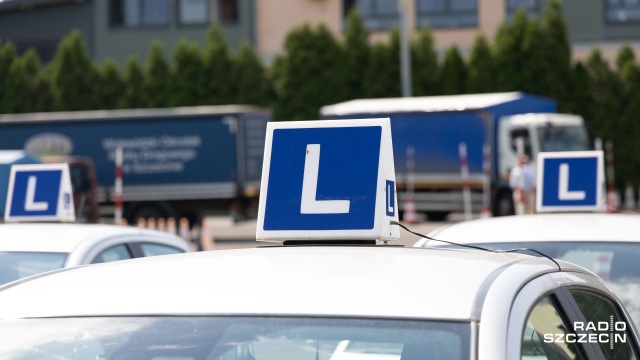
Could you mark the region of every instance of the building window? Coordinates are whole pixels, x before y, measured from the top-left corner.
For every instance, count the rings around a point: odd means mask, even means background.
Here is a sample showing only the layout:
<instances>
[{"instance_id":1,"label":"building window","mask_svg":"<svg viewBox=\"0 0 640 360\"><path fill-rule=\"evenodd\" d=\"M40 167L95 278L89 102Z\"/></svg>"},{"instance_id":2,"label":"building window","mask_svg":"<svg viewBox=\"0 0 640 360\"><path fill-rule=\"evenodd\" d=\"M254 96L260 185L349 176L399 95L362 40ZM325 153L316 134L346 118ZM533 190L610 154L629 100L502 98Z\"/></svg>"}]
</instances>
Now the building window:
<instances>
[{"instance_id":1,"label":"building window","mask_svg":"<svg viewBox=\"0 0 640 360\"><path fill-rule=\"evenodd\" d=\"M517 13L520 9L524 9L528 15L537 16L540 11L539 0L507 0L507 14L510 19L513 15Z\"/></svg>"},{"instance_id":2,"label":"building window","mask_svg":"<svg viewBox=\"0 0 640 360\"><path fill-rule=\"evenodd\" d=\"M621 23L640 22L640 1L636 0L606 0L605 5L605 14L607 22L614 23Z\"/></svg>"},{"instance_id":3,"label":"building window","mask_svg":"<svg viewBox=\"0 0 640 360\"><path fill-rule=\"evenodd\" d=\"M476 27L478 24L478 0L417 0L417 23L418 27L424 27L428 26L432 28L453 28Z\"/></svg>"},{"instance_id":4,"label":"building window","mask_svg":"<svg viewBox=\"0 0 640 360\"><path fill-rule=\"evenodd\" d=\"M222 23L237 23L239 18L238 13L239 15L238 8L238 0L219 0L219 18Z\"/></svg>"},{"instance_id":5,"label":"building window","mask_svg":"<svg viewBox=\"0 0 640 360\"><path fill-rule=\"evenodd\" d=\"M190 25L209 24L209 0L179 0L179 20L180 24L185 25Z\"/></svg>"},{"instance_id":6,"label":"building window","mask_svg":"<svg viewBox=\"0 0 640 360\"><path fill-rule=\"evenodd\" d=\"M133 27L156 26L164 26L169 24L169 0L110 0L110 17L111 25L118 27Z\"/></svg>"},{"instance_id":7,"label":"building window","mask_svg":"<svg viewBox=\"0 0 640 360\"><path fill-rule=\"evenodd\" d=\"M357 7L363 19L363 21L367 29L375 31L378 30L386 30L399 25L399 12L397 0L344 0L344 17L347 18L350 11L355 7Z\"/></svg>"}]
</instances>

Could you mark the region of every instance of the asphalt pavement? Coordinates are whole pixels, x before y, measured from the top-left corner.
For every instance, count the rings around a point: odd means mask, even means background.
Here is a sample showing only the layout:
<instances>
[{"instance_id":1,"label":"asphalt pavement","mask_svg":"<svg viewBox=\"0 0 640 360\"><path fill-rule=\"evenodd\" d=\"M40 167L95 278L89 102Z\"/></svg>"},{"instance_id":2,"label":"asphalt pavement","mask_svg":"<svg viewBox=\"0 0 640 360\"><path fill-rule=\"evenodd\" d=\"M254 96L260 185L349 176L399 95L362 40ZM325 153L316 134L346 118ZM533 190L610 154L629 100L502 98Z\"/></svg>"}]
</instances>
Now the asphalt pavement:
<instances>
[{"instance_id":1,"label":"asphalt pavement","mask_svg":"<svg viewBox=\"0 0 640 360\"><path fill-rule=\"evenodd\" d=\"M238 248L244 248L269 245L269 243L255 241L256 227L256 220L250 220L234 223L230 217L222 216L206 217L204 223L212 240L210 250L216 250ZM402 223L415 232L426 235L430 232L440 227L453 222L464 220L464 214L450 214L448 221L427 221L411 224ZM398 243L402 245L409 246L413 245L420 237L401 229L401 238Z\"/></svg>"}]
</instances>

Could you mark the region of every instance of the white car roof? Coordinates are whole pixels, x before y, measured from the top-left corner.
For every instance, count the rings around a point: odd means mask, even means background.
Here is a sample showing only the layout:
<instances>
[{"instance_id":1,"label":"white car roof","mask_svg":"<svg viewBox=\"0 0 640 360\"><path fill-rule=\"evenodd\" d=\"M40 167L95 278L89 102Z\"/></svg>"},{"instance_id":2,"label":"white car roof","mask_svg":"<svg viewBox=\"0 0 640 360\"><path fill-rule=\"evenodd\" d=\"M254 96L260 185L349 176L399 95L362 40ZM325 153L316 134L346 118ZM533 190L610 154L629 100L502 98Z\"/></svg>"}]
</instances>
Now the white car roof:
<instances>
[{"instance_id":1,"label":"white car roof","mask_svg":"<svg viewBox=\"0 0 640 360\"><path fill-rule=\"evenodd\" d=\"M640 242L640 215L636 214L575 213L560 213L558 214L540 214L479 219L447 225L435 230L428 235L433 238L462 243L528 242L543 241L607 241ZM421 238L415 245L420 247L427 241ZM437 241L428 243L438 245Z\"/></svg>"},{"instance_id":2,"label":"white car roof","mask_svg":"<svg viewBox=\"0 0 640 360\"><path fill-rule=\"evenodd\" d=\"M161 239L172 245L188 251L188 246L176 236L166 233L129 226L120 226L101 224L41 223L8 223L0 225L0 251L51 252L70 253L81 244L85 247L115 236L127 235L152 236L157 239Z\"/></svg>"},{"instance_id":3,"label":"white car roof","mask_svg":"<svg viewBox=\"0 0 640 360\"><path fill-rule=\"evenodd\" d=\"M499 278L513 288L501 290L505 297L518 292L524 282L542 274L557 271L558 267L551 260L518 254L501 254L472 250L423 249L386 246L351 247L347 246L297 246L224 250L152 257L86 266L37 276L0 288L0 318L118 315L294 315L417 318L467 320L473 317L474 307L480 306L491 284ZM562 266L574 271L585 272L582 268L561 262ZM41 295L52 294L45 300Z\"/></svg>"}]
</instances>

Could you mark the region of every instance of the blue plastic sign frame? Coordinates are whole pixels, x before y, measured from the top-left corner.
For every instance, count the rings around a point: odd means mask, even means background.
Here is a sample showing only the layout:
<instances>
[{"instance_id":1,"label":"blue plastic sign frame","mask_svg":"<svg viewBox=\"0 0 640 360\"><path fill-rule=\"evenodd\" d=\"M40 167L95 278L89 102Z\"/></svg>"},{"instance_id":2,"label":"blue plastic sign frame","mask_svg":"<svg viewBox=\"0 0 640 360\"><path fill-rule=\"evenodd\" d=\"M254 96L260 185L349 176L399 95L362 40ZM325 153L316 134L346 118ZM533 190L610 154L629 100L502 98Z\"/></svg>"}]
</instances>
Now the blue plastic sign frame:
<instances>
[{"instance_id":1,"label":"blue plastic sign frame","mask_svg":"<svg viewBox=\"0 0 640 360\"><path fill-rule=\"evenodd\" d=\"M537 157L537 180L538 188L536 194L536 212L596 212L605 210L604 195L605 180L604 175L604 156L603 151L540 152Z\"/></svg>"},{"instance_id":2,"label":"blue plastic sign frame","mask_svg":"<svg viewBox=\"0 0 640 360\"><path fill-rule=\"evenodd\" d=\"M272 241L301 240L400 240L399 227L390 224L398 219L395 173L391 138L390 119L378 119L297 121L293 122L269 122L267 128L256 236L257 240Z\"/></svg>"},{"instance_id":3,"label":"blue plastic sign frame","mask_svg":"<svg viewBox=\"0 0 640 360\"><path fill-rule=\"evenodd\" d=\"M11 169L4 218L5 222L22 222L45 221L75 222L75 215L74 202L69 167L67 163L57 163L55 164L43 164L13 165Z\"/></svg>"}]
</instances>

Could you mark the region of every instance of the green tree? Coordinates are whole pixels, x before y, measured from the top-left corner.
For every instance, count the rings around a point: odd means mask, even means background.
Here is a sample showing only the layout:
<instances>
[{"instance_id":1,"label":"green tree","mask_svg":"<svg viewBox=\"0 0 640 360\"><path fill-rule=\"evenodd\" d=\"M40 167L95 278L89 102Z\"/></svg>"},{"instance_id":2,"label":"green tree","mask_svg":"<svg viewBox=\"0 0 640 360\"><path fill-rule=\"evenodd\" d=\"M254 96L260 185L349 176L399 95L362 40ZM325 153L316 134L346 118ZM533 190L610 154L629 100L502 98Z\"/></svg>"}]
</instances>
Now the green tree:
<instances>
[{"instance_id":1,"label":"green tree","mask_svg":"<svg viewBox=\"0 0 640 360\"><path fill-rule=\"evenodd\" d=\"M42 67L41 63L41 59L39 55L35 49L29 48L23 55L22 57L25 63L27 70L30 75L35 77Z\"/></svg>"},{"instance_id":2,"label":"green tree","mask_svg":"<svg viewBox=\"0 0 640 360\"><path fill-rule=\"evenodd\" d=\"M443 93L447 95L452 94L461 94L465 92L465 87L467 80L467 71L464 63L456 46L451 46L447 51L445 57L442 74L443 78Z\"/></svg>"},{"instance_id":3,"label":"green tree","mask_svg":"<svg viewBox=\"0 0 640 360\"><path fill-rule=\"evenodd\" d=\"M605 59L603 58L599 48L595 48L589 56L587 63L587 70L591 78L593 86L592 87L593 104L591 114L593 118L592 123L595 135L604 139L609 139L613 140L615 145L616 139L614 139L615 131L615 127L618 126L620 111L621 113L622 86L617 75L609 66Z\"/></svg>"},{"instance_id":4,"label":"green tree","mask_svg":"<svg viewBox=\"0 0 640 360\"><path fill-rule=\"evenodd\" d=\"M290 120L317 119L319 110L322 106L345 100L346 96L345 87L343 48L325 26L321 25L315 30L311 29L307 24L289 33L285 42L285 55L279 66L279 102L280 106L276 108L277 118Z\"/></svg>"},{"instance_id":5,"label":"green tree","mask_svg":"<svg viewBox=\"0 0 640 360\"><path fill-rule=\"evenodd\" d=\"M205 103L205 88L206 82L203 76L204 70L204 62L198 45L181 40L178 43L174 52L173 69L174 89L172 102L173 106L190 106L201 105Z\"/></svg>"},{"instance_id":6,"label":"green tree","mask_svg":"<svg viewBox=\"0 0 640 360\"><path fill-rule=\"evenodd\" d=\"M145 76L143 70L138 62L137 58L134 56L130 56L125 66L124 79L125 90L124 93L124 102L123 106L126 108L141 108L146 107L149 101L145 95L144 84Z\"/></svg>"},{"instance_id":7,"label":"green tree","mask_svg":"<svg viewBox=\"0 0 640 360\"><path fill-rule=\"evenodd\" d=\"M7 81L10 71L13 62L18 58L15 47L11 41L3 43L5 44L0 43L0 114L6 112L8 107L13 106L7 103L6 91L7 85Z\"/></svg>"},{"instance_id":8,"label":"green tree","mask_svg":"<svg viewBox=\"0 0 640 360\"><path fill-rule=\"evenodd\" d=\"M394 29L391 35L391 41L388 43L378 43L373 46L371 54L371 60L368 67L365 85L367 97L375 98L396 97L401 96L400 62L399 55L399 33L397 29Z\"/></svg>"},{"instance_id":9,"label":"green tree","mask_svg":"<svg viewBox=\"0 0 640 360\"><path fill-rule=\"evenodd\" d=\"M151 47L145 70L144 91L146 97L148 101L147 106L153 108L168 107L172 105L172 101L173 81L170 67L166 59L163 45L159 41L155 41Z\"/></svg>"},{"instance_id":10,"label":"green tree","mask_svg":"<svg viewBox=\"0 0 640 360\"><path fill-rule=\"evenodd\" d=\"M222 30L219 24L215 24L209 28L206 39L204 50L204 61L205 101L208 104L228 104L232 102L234 98L232 81L233 67L232 58Z\"/></svg>"},{"instance_id":11,"label":"green tree","mask_svg":"<svg viewBox=\"0 0 640 360\"><path fill-rule=\"evenodd\" d=\"M269 84L264 66L253 48L248 42L244 42L240 48L235 63L236 63L235 82L236 103L243 104L250 104L266 106L269 104Z\"/></svg>"},{"instance_id":12,"label":"green tree","mask_svg":"<svg viewBox=\"0 0 640 360\"><path fill-rule=\"evenodd\" d=\"M529 25L529 20L525 11L521 9L516 14L512 23L504 23L499 29L495 39L494 48L494 54L496 69L500 69L496 73L497 91L521 91L527 80L525 69L527 62L527 54L525 50L525 43L527 34L530 30Z\"/></svg>"},{"instance_id":13,"label":"green tree","mask_svg":"<svg viewBox=\"0 0 640 360\"><path fill-rule=\"evenodd\" d=\"M115 60L111 59L105 60L105 62L100 72L100 78L99 87L97 90L100 100L98 109L116 109L123 108L125 104L125 86L118 66Z\"/></svg>"},{"instance_id":14,"label":"green tree","mask_svg":"<svg viewBox=\"0 0 640 360\"><path fill-rule=\"evenodd\" d=\"M592 111L593 103L592 89L593 85L592 80L585 66L582 62L576 62L572 68L569 86L569 97L565 108L568 112L580 115L584 117L586 122L591 126L593 117Z\"/></svg>"},{"instance_id":15,"label":"green tree","mask_svg":"<svg viewBox=\"0 0 640 360\"><path fill-rule=\"evenodd\" d=\"M419 33L416 40L412 43L412 94L416 96L437 95L442 94L442 88L440 74L440 69L438 63L438 56L434 44L432 33L430 28L422 28Z\"/></svg>"},{"instance_id":16,"label":"green tree","mask_svg":"<svg viewBox=\"0 0 640 360\"><path fill-rule=\"evenodd\" d=\"M61 110L90 110L95 108L97 104L96 89L95 87L99 79L98 71L91 57L88 52L80 31L74 30L59 43L58 48L51 64L54 93Z\"/></svg>"},{"instance_id":17,"label":"green tree","mask_svg":"<svg viewBox=\"0 0 640 360\"><path fill-rule=\"evenodd\" d=\"M558 0L552 0L549 5L544 15L542 30L543 42L537 50L541 55L544 68L542 73L537 76L543 76L544 92L543 94L557 100L561 111L567 111L570 95L571 73L571 48L569 42L561 4Z\"/></svg>"},{"instance_id":18,"label":"green tree","mask_svg":"<svg viewBox=\"0 0 640 360\"><path fill-rule=\"evenodd\" d=\"M614 129L615 133L614 136L616 143L614 150L616 178L618 188L622 189L628 181L636 185L639 183L640 165L640 161L637 156L637 149L636 140L640 134L640 120L638 116L640 113L640 67L636 64L633 52L629 46L625 45L618 52L617 60L618 72L622 87L622 103L618 126Z\"/></svg>"},{"instance_id":19,"label":"green tree","mask_svg":"<svg viewBox=\"0 0 640 360\"><path fill-rule=\"evenodd\" d=\"M56 103L52 87L51 81L42 70L36 74L36 75L33 81L32 89L31 90L33 107L32 111L37 112L48 112L56 110Z\"/></svg>"},{"instance_id":20,"label":"green tree","mask_svg":"<svg viewBox=\"0 0 640 360\"><path fill-rule=\"evenodd\" d=\"M345 65L346 99L353 99L361 98L365 96L365 91L366 65L370 60L370 47L368 43L368 39L369 35L365 27L360 13L357 7L353 7L353 9L349 12L344 44L345 48L344 53L345 57L344 61Z\"/></svg>"},{"instance_id":21,"label":"green tree","mask_svg":"<svg viewBox=\"0 0 640 360\"><path fill-rule=\"evenodd\" d=\"M32 111L31 90L32 77L29 72L28 65L24 58L17 58L12 64L9 70L5 85L5 105L4 112L9 113L23 113Z\"/></svg>"},{"instance_id":22,"label":"green tree","mask_svg":"<svg viewBox=\"0 0 640 360\"><path fill-rule=\"evenodd\" d=\"M496 90L495 73L495 66L493 56L488 41L484 35L478 35L475 40L469 56L468 67L468 72L467 91L470 93L488 93Z\"/></svg>"}]
</instances>

